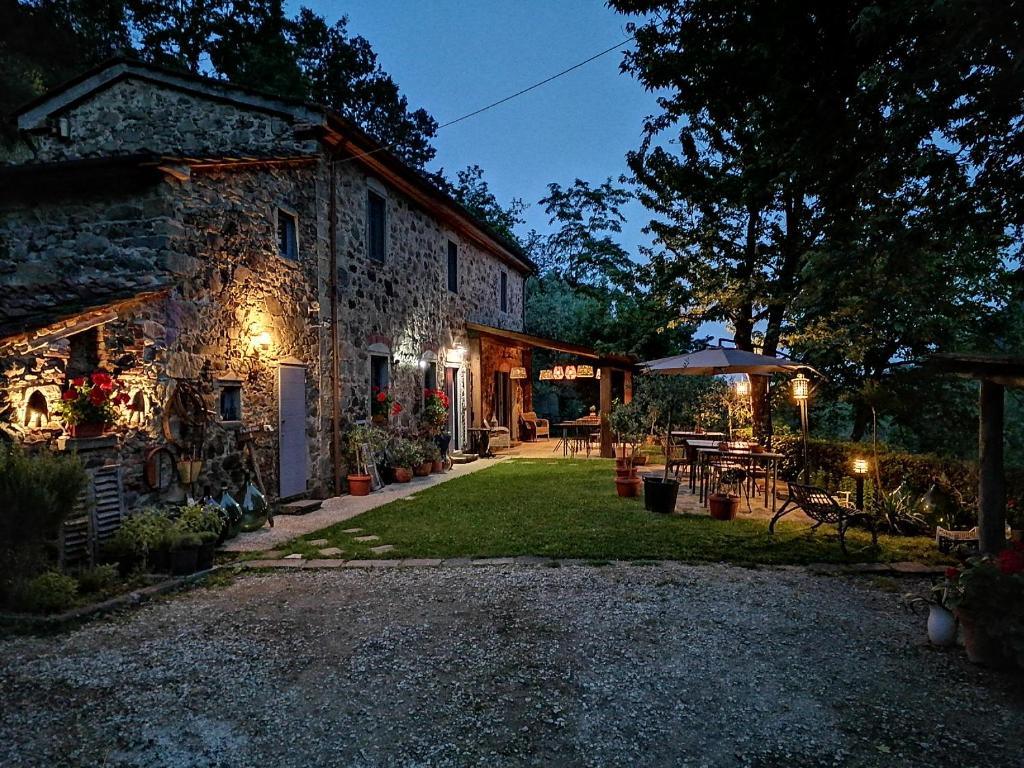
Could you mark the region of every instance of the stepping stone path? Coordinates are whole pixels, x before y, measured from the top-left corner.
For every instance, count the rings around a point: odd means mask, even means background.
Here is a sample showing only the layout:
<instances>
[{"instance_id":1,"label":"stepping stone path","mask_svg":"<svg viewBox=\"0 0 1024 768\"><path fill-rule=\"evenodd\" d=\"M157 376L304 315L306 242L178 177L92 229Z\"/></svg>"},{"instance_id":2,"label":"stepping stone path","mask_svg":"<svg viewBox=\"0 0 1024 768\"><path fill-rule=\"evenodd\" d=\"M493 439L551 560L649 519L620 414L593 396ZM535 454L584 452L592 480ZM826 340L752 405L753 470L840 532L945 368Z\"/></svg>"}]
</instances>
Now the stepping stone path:
<instances>
[{"instance_id":1,"label":"stepping stone path","mask_svg":"<svg viewBox=\"0 0 1024 768\"><path fill-rule=\"evenodd\" d=\"M320 549L319 552L320 555L326 557L331 557L336 556L342 554L343 550L337 547L327 547L329 548Z\"/></svg>"},{"instance_id":2,"label":"stepping stone path","mask_svg":"<svg viewBox=\"0 0 1024 768\"><path fill-rule=\"evenodd\" d=\"M358 536L353 539L357 542L379 541L381 537L374 535L368 535L364 536Z\"/></svg>"},{"instance_id":3,"label":"stepping stone path","mask_svg":"<svg viewBox=\"0 0 1024 768\"><path fill-rule=\"evenodd\" d=\"M299 559L301 560L303 557L303 555L299 553L296 553L292 554L286 555L284 559L290 560Z\"/></svg>"},{"instance_id":4,"label":"stepping stone path","mask_svg":"<svg viewBox=\"0 0 1024 768\"><path fill-rule=\"evenodd\" d=\"M317 540L312 540L308 542L311 546L320 547L324 547L328 546L330 542L325 539L315 539Z\"/></svg>"},{"instance_id":5,"label":"stepping stone path","mask_svg":"<svg viewBox=\"0 0 1024 768\"><path fill-rule=\"evenodd\" d=\"M343 528L342 533L351 534L358 533L362 531L364 529L360 528L350 528L348 529L344 529Z\"/></svg>"},{"instance_id":6,"label":"stepping stone path","mask_svg":"<svg viewBox=\"0 0 1024 768\"><path fill-rule=\"evenodd\" d=\"M376 554L380 554L388 552L393 550L396 548L395 545L386 544L384 545L376 546L370 548L370 551Z\"/></svg>"}]
</instances>

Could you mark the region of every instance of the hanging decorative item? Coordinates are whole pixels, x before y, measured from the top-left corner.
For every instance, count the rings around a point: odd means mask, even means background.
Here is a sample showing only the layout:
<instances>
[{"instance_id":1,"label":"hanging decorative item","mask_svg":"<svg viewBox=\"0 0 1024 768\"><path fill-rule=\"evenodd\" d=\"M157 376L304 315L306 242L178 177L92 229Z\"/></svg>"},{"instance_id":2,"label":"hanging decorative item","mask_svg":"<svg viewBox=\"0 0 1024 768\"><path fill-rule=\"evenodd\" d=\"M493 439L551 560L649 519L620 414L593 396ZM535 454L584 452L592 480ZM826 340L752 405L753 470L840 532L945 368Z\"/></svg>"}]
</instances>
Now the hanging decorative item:
<instances>
[{"instance_id":1,"label":"hanging decorative item","mask_svg":"<svg viewBox=\"0 0 1024 768\"><path fill-rule=\"evenodd\" d=\"M593 366L585 364L576 366L576 378L593 378L595 374Z\"/></svg>"},{"instance_id":2,"label":"hanging decorative item","mask_svg":"<svg viewBox=\"0 0 1024 768\"><path fill-rule=\"evenodd\" d=\"M550 369L543 369L539 371L538 378L541 381L549 381L553 379L553 371Z\"/></svg>"},{"instance_id":3,"label":"hanging decorative item","mask_svg":"<svg viewBox=\"0 0 1024 768\"><path fill-rule=\"evenodd\" d=\"M517 379L526 379L527 375L525 367L512 367L510 373L510 379L516 380Z\"/></svg>"},{"instance_id":4,"label":"hanging decorative item","mask_svg":"<svg viewBox=\"0 0 1024 768\"><path fill-rule=\"evenodd\" d=\"M572 365L564 366L564 378L567 380L575 380L577 376L577 370L576 366Z\"/></svg>"},{"instance_id":5,"label":"hanging decorative item","mask_svg":"<svg viewBox=\"0 0 1024 768\"><path fill-rule=\"evenodd\" d=\"M564 368L561 366L555 366L552 370L552 379L560 381L564 379Z\"/></svg>"}]
</instances>

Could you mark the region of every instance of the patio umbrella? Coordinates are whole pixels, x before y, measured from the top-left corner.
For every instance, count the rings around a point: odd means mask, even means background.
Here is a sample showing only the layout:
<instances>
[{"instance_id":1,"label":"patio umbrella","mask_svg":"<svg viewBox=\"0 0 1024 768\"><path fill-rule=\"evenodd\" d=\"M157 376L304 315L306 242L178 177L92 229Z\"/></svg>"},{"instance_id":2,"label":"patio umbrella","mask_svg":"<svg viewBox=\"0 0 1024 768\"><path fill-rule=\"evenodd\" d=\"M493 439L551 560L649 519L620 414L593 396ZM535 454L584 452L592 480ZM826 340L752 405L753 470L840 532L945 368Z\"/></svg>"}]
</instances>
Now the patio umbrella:
<instances>
[{"instance_id":1,"label":"patio umbrella","mask_svg":"<svg viewBox=\"0 0 1024 768\"><path fill-rule=\"evenodd\" d=\"M775 373L791 373L800 370L809 370L817 374L810 366L793 361L733 348L709 348L696 352L648 361L639 365L650 373L669 375L688 375L707 376L744 373L756 375L769 375Z\"/></svg>"}]
</instances>

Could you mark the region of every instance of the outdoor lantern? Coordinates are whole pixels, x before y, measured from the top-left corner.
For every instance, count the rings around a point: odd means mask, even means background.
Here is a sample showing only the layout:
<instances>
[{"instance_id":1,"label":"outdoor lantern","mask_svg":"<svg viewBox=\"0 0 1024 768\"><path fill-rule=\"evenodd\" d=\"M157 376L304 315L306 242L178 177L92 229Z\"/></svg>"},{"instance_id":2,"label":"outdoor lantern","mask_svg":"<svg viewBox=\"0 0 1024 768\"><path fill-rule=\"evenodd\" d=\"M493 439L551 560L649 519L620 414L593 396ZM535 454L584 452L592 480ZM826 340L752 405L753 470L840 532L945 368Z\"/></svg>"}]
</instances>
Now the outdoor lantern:
<instances>
[{"instance_id":1,"label":"outdoor lantern","mask_svg":"<svg viewBox=\"0 0 1024 768\"><path fill-rule=\"evenodd\" d=\"M575 380L577 376L577 367L573 365L569 365L564 367L564 378L567 380Z\"/></svg>"},{"instance_id":2,"label":"outdoor lantern","mask_svg":"<svg viewBox=\"0 0 1024 768\"><path fill-rule=\"evenodd\" d=\"M271 337L269 332L264 330L252 338L253 346L265 351L271 346Z\"/></svg>"},{"instance_id":3,"label":"outdoor lantern","mask_svg":"<svg viewBox=\"0 0 1024 768\"><path fill-rule=\"evenodd\" d=\"M794 400L801 402L805 401L809 398L810 390L810 381L800 372L791 382L791 390Z\"/></svg>"},{"instance_id":4,"label":"outdoor lantern","mask_svg":"<svg viewBox=\"0 0 1024 768\"><path fill-rule=\"evenodd\" d=\"M858 510L864 510L864 489L865 479L869 470L869 461L865 458L855 458L853 462L853 471L855 476L856 488L856 497L855 505Z\"/></svg>"},{"instance_id":5,"label":"outdoor lantern","mask_svg":"<svg viewBox=\"0 0 1024 768\"><path fill-rule=\"evenodd\" d=\"M516 380L517 379L526 379L527 377L526 371L525 367L512 367L510 373L510 379Z\"/></svg>"},{"instance_id":6,"label":"outdoor lantern","mask_svg":"<svg viewBox=\"0 0 1024 768\"><path fill-rule=\"evenodd\" d=\"M750 381L745 377L735 382L735 391L738 397L747 397L750 393Z\"/></svg>"},{"instance_id":7,"label":"outdoor lantern","mask_svg":"<svg viewBox=\"0 0 1024 768\"><path fill-rule=\"evenodd\" d=\"M543 369L539 371L538 379L541 381L547 381L552 380L553 376L553 371L550 369Z\"/></svg>"},{"instance_id":8,"label":"outdoor lantern","mask_svg":"<svg viewBox=\"0 0 1024 768\"><path fill-rule=\"evenodd\" d=\"M562 366L555 366L552 370L552 378L555 380L563 380L565 375L564 370Z\"/></svg>"},{"instance_id":9,"label":"outdoor lantern","mask_svg":"<svg viewBox=\"0 0 1024 768\"><path fill-rule=\"evenodd\" d=\"M867 459L863 458L856 458L853 462L853 472L857 475L866 475L869 470L869 463Z\"/></svg>"},{"instance_id":10,"label":"outdoor lantern","mask_svg":"<svg viewBox=\"0 0 1024 768\"><path fill-rule=\"evenodd\" d=\"M594 378L594 369L592 365L583 365L578 365L576 368L576 378Z\"/></svg>"}]
</instances>

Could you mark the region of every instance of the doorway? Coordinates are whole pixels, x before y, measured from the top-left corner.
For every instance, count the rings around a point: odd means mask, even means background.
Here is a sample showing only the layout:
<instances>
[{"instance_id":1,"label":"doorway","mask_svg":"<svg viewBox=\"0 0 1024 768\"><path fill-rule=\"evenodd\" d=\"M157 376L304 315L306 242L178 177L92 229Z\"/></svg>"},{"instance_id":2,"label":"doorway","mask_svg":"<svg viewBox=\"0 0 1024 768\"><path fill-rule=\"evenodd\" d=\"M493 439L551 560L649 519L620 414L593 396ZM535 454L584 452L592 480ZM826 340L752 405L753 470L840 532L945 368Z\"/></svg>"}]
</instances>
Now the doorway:
<instances>
[{"instance_id":1,"label":"doorway","mask_svg":"<svg viewBox=\"0 0 1024 768\"><path fill-rule=\"evenodd\" d=\"M278 369L279 421L278 425L279 447L279 496L285 498L305 493L307 489L308 465L308 453L306 439L306 417L305 370L304 366L281 364Z\"/></svg>"},{"instance_id":2,"label":"doorway","mask_svg":"<svg viewBox=\"0 0 1024 768\"><path fill-rule=\"evenodd\" d=\"M461 394L459 383L459 367L446 366L444 370L444 390L449 399L448 429L452 437L451 450L462 450L461 429L460 398Z\"/></svg>"},{"instance_id":3,"label":"doorway","mask_svg":"<svg viewBox=\"0 0 1024 768\"><path fill-rule=\"evenodd\" d=\"M512 398L511 381L509 372L495 371L494 376L494 411L492 418L496 418L501 426L511 429L512 405Z\"/></svg>"}]
</instances>

